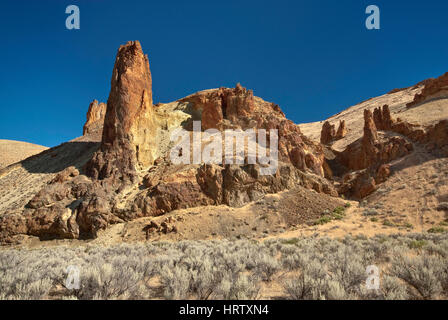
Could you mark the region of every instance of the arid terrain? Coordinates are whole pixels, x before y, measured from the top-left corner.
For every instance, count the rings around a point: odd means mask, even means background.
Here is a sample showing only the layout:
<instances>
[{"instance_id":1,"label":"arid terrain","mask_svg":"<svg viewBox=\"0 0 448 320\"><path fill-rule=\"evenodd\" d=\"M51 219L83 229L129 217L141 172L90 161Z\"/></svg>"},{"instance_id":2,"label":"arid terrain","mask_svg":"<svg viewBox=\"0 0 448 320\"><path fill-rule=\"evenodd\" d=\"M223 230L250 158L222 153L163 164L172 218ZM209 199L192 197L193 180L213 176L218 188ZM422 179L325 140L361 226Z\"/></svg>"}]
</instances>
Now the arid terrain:
<instances>
[{"instance_id":1,"label":"arid terrain","mask_svg":"<svg viewBox=\"0 0 448 320\"><path fill-rule=\"evenodd\" d=\"M25 142L9 140L0 140L0 152L1 156L0 161L0 169L25 159L31 156L39 153L47 149L47 147L42 146Z\"/></svg>"},{"instance_id":2,"label":"arid terrain","mask_svg":"<svg viewBox=\"0 0 448 320\"><path fill-rule=\"evenodd\" d=\"M40 289L31 294L14 289L4 281L0 281L0 297L7 298L241 298L348 299L369 298L392 299L447 299L448 282L446 233L448 229L448 73L436 79L429 79L408 88L398 89L348 108L324 121L296 125L287 119L279 106L255 96L253 91L240 86L204 90L170 103L154 104L152 98L152 81L148 60L138 41L121 46L118 50L107 103L93 101L89 106L82 136L50 149L21 142L0 140L0 275L5 276L24 259L33 260L57 253L54 263L69 256L87 269L86 261L104 261L87 267L92 282L103 272L118 279L120 275L104 270L127 260L125 250L133 254L129 267L137 274L117 292L89 292L83 289L73 294L66 291L61 283L65 264L52 271L49 264L37 266L45 275L42 279L8 278L11 283L28 280ZM262 175L264 164L173 164L169 157L174 145L169 136L180 128L192 135L193 121L201 121L201 129L278 130L278 168L274 175ZM364 282L365 266L376 263L385 270L383 281L387 285L377 297L359 287ZM152 268L133 262L146 252L157 261ZM427 265L430 260L433 266L423 275L411 274L412 264ZM193 282L203 266L213 279L207 284ZM235 249L235 265L218 274L218 270ZM321 283L305 283L304 274L317 278L323 271L326 275ZM342 267L352 272L348 279L337 278ZM232 292L229 287L233 282L241 285L241 292ZM334 257L334 263L324 259L321 249ZM193 154L195 150L180 149L179 154ZM219 254L207 256L211 249ZM327 267L319 271L318 262Z\"/></svg>"}]
</instances>

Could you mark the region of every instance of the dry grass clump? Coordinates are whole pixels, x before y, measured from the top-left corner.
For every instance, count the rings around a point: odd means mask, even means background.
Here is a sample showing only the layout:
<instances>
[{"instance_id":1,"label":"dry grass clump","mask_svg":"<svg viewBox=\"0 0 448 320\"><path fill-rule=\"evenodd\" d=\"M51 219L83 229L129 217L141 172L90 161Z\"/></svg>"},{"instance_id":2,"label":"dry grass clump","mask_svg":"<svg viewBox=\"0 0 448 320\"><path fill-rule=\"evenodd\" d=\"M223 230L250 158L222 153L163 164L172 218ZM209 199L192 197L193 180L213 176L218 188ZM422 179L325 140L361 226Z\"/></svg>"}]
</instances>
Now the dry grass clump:
<instances>
[{"instance_id":1,"label":"dry grass clump","mask_svg":"<svg viewBox=\"0 0 448 320\"><path fill-rule=\"evenodd\" d=\"M301 299L439 299L448 297L448 234L430 234L426 233L403 236L379 236L369 239L365 237L348 237L337 240L326 238L275 239L262 242L243 240L161 242L138 244L124 244L107 247L88 245L84 247L59 247L31 250L9 249L0 251L0 299L222 299L246 299L271 298L268 288L273 284L280 284L283 292L278 298ZM366 286L366 267L370 265L376 265L380 270L380 289L368 290ZM66 289L67 269L71 265L78 266L80 271L80 287L76 289Z\"/></svg>"}]
</instances>

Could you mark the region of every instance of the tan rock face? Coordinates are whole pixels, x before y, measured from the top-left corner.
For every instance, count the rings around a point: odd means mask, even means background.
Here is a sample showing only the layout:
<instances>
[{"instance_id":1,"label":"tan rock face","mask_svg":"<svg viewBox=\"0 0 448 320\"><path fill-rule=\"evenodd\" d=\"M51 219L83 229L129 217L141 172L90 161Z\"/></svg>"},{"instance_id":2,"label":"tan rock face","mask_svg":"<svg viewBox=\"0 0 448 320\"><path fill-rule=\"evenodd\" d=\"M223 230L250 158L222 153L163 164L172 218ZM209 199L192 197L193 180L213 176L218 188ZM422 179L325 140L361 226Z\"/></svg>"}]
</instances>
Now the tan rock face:
<instances>
[{"instance_id":1,"label":"tan rock face","mask_svg":"<svg viewBox=\"0 0 448 320\"><path fill-rule=\"evenodd\" d=\"M101 145L101 149L93 158L87 167L88 174L93 177L102 179L107 177L114 176L119 172L125 176L130 176L137 169L143 169L149 167L155 160L156 147L155 137L156 128L152 97L152 82L148 59L143 53L140 43L135 40L120 47L117 54L111 82L111 89L108 100Z\"/></svg>"},{"instance_id":2,"label":"tan rock face","mask_svg":"<svg viewBox=\"0 0 448 320\"><path fill-rule=\"evenodd\" d=\"M96 99L90 103L88 111L86 117L86 122L83 128L83 135L91 134L96 133L102 134L107 105L104 103L99 103Z\"/></svg>"},{"instance_id":3,"label":"tan rock face","mask_svg":"<svg viewBox=\"0 0 448 320\"><path fill-rule=\"evenodd\" d=\"M337 132L335 126L336 125L331 125L329 121L325 121L322 127L321 134L320 142L323 144L329 144L334 141L337 140L344 138L346 136L347 132L346 124L344 120L341 120L338 127Z\"/></svg>"},{"instance_id":4,"label":"tan rock face","mask_svg":"<svg viewBox=\"0 0 448 320\"><path fill-rule=\"evenodd\" d=\"M347 135L347 131L346 124L345 120L341 120L339 124L339 127L336 133L335 140L338 140L343 138Z\"/></svg>"},{"instance_id":5,"label":"tan rock face","mask_svg":"<svg viewBox=\"0 0 448 320\"><path fill-rule=\"evenodd\" d=\"M336 134L336 130L334 125L331 125L329 121L325 121L322 127L320 142L323 144L328 144L333 141Z\"/></svg>"},{"instance_id":6,"label":"tan rock face","mask_svg":"<svg viewBox=\"0 0 448 320\"><path fill-rule=\"evenodd\" d=\"M339 160L350 170L360 170L387 163L395 159L403 156L409 153L412 149L412 144L405 139L399 136L387 137L380 137L374 120L374 114L366 109L364 112L364 134L360 141L356 141L347 147L339 156Z\"/></svg>"},{"instance_id":7,"label":"tan rock face","mask_svg":"<svg viewBox=\"0 0 448 320\"><path fill-rule=\"evenodd\" d=\"M192 105L190 107L201 114L202 130L213 129L223 130L226 129L240 129L244 130L252 128L256 129L265 129L269 133L268 129L274 129L278 130L279 160L292 163L297 169L305 171L308 170L318 175L323 176L325 163L322 146L313 142L301 133L299 127L291 121L287 119L278 105L263 100L254 96L252 90L248 90L239 84L234 88L222 88L211 90L202 91L179 100L179 102L186 102Z\"/></svg>"},{"instance_id":8,"label":"tan rock face","mask_svg":"<svg viewBox=\"0 0 448 320\"><path fill-rule=\"evenodd\" d=\"M433 99L444 98L448 98L448 72L438 78L434 79L429 79L424 82L425 86L420 94L416 94L413 101L407 104L407 107L412 107L417 105L423 102Z\"/></svg>"},{"instance_id":9,"label":"tan rock face","mask_svg":"<svg viewBox=\"0 0 448 320\"><path fill-rule=\"evenodd\" d=\"M378 130L391 130L394 122L391 116L390 110L388 105L385 105L381 108L375 108L373 114L374 121L375 125Z\"/></svg>"},{"instance_id":10,"label":"tan rock face","mask_svg":"<svg viewBox=\"0 0 448 320\"><path fill-rule=\"evenodd\" d=\"M224 119L228 120L232 123L236 123L240 122L241 118L245 118L250 117L251 113L257 108L252 89L251 91L244 88L238 83L235 88L220 88L216 90L203 91L180 100L178 101L192 103L195 109L201 111L202 130L213 129L222 130L225 126Z\"/></svg>"}]
</instances>

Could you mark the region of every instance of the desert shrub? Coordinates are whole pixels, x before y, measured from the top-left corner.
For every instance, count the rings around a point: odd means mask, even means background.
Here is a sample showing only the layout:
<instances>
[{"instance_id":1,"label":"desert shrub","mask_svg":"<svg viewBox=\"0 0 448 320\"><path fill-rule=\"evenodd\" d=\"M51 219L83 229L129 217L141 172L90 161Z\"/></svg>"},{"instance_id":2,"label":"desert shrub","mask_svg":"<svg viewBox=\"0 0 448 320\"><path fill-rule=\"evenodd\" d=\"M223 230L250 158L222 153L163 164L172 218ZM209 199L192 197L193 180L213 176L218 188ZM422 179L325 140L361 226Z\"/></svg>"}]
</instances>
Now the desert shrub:
<instances>
[{"instance_id":1,"label":"desert shrub","mask_svg":"<svg viewBox=\"0 0 448 320\"><path fill-rule=\"evenodd\" d=\"M80 299L99 299L103 300L110 299L132 299L145 298L144 293L145 291L142 287L143 274L128 266L119 266L107 263L102 265L95 265L83 268L83 271L81 275L80 288L79 290L75 290L75 295Z\"/></svg>"},{"instance_id":2,"label":"desert shrub","mask_svg":"<svg viewBox=\"0 0 448 320\"><path fill-rule=\"evenodd\" d=\"M140 244L123 244L104 247L92 244L78 247L55 247L40 249L0 249L0 299L143 299L157 297L172 299L255 299L259 297L261 281L270 281L277 278L283 286L285 296L291 299L435 299L448 297L448 233L416 233L415 234L366 237L347 237L340 239L310 237L291 239L273 239L262 242L239 240L160 242ZM381 282L379 290L369 290L365 287L366 267L372 264L381 266ZM69 264L80 267L80 290L64 289Z\"/></svg>"},{"instance_id":3,"label":"desert shrub","mask_svg":"<svg viewBox=\"0 0 448 320\"><path fill-rule=\"evenodd\" d=\"M366 216L376 216L380 214L381 213L374 209L366 209L363 211L363 215Z\"/></svg>"},{"instance_id":4,"label":"desert shrub","mask_svg":"<svg viewBox=\"0 0 448 320\"><path fill-rule=\"evenodd\" d=\"M381 294L381 298L387 300L405 300L409 298L405 284L401 283L398 278L386 275L381 279L380 288Z\"/></svg>"},{"instance_id":5,"label":"desert shrub","mask_svg":"<svg viewBox=\"0 0 448 320\"><path fill-rule=\"evenodd\" d=\"M332 273L335 280L339 282L345 290L347 292L351 292L355 293L359 292L361 284L365 281L366 277L366 262L368 261L363 261L362 256L358 254L350 248L344 247L337 251L333 257L329 261L329 269Z\"/></svg>"},{"instance_id":6,"label":"desert shrub","mask_svg":"<svg viewBox=\"0 0 448 320\"><path fill-rule=\"evenodd\" d=\"M441 284L444 280L444 271L447 262L437 257L424 254L416 257L410 257L403 255L398 255L392 262L390 273L404 281L414 289L409 292L416 298L433 299L442 293L442 288Z\"/></svg>"},{"instance_id":7,"label":"desert shrub","mask_svg":"<svg viewBox=\"0 0 448 320\"><path fill-rule=\"evenodd\" d=\"M219 298L226 300L252 300L257 298L259 294L260 290L260 286L258 280L254 276L250 276L241 274L233 275L227 274L220 284L218 288Z\"/></svg>"},{"instance_id":8,"label":"desert shrub","mask_svg":"<svg viewBox=\"0 0 448 320\"><path fill-rule=\"evenodd\" d=\"M254 270L254 274L261 276L261 278L265 281L271 281L274 274L278 272L280 269L280 264L276 258L271 256L267 254L263 254L258 257Z\"/></svg>"},{"instance_id":9,"label":"desert shrub","mask_svg":"<svg viewBox=\"0 0 448 320\"><path fill-rule=\"evenodd\" d=\"M427 245L427 241L423 240L413 240L408 244L409 248L414 249L420 249L426 245Z\"/></svg>"},{"instance_id":10,"label":"desert shrub","mask_svg":"<svg viewBox=\"0 0 448 320\"><path fill-rule=\"evenodd\" d=\"M299 300L308 300L325 299L338 300L347 299L348 295L342 285L337 281L331 278L331 277L316 260L306 265L298 276L288 278L282 282L285 291L290 299Z\"/></svg>"},{"instance_id":11,"label":"desert shrub","mask_svg":"<svg viewBox=\"0 0 448 320\"><path fill-rule=\"evenodd\" d=\"M445 229L441 226L436 226L431 228L426 232L431 233L441 233L445 232Z\"/></svg>"},{"instance_id":12,"label":"desert shrub","mask_svg":"<svg viewBox=\"0 0 448 320\"><path fill-rule=\"evenodd\" d=\"M319 218L314 221L314 225L321 225L331 222L332 218L330 215L325 215Z\"/></svg>"},{"instance_id":13,"label":"desert shrub","mask_svg":"<svg viewBox=\"0 0 448 320\"><path fill-rule=\"evenodd\" d=\"M160 275L162 284L164 291L164 297L167 299L184 299L188 298L188 293L190 285L191 274L183 267L177 266L173 268L164 267L161 271Z\"/></svg>"},{"instance_id":14,"label":"desert shrub","mask_svg":"<svg viewBox=\"0 0 448 320\"><path fill-rule=\"evenodd\" d=\"M392 227L397 226L389 220L388 221L387 219L383 221L383 225L386 226Z\"/></svg>"}]
</instances>

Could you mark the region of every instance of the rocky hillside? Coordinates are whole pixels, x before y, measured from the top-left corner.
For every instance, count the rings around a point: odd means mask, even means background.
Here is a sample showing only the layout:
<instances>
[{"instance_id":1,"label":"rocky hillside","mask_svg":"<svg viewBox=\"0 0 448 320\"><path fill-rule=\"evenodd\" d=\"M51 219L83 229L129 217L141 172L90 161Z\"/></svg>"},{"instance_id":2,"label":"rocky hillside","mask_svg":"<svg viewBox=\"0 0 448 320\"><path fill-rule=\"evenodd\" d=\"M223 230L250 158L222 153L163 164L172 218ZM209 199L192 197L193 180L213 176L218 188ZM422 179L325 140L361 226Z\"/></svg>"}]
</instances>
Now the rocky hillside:
<instances>
[{"instance_id":1,"label":"rocky hillside","mask_svg":"<svg viewBox=\"0 0 448 320\"><path fill-rule=\"evenodd\" d=\"M431 168L424 168L424 174L446 172L448 152L448 98L444 77L428 80L410 88L397 90L347 109L324 122L297 125L287 119L278 105L263 100L239 84L234 88L220 88L201 91L171 103L154 105L152 97L152 79L148 59L137 40L120 47L117 54L107 103L92 102L89 107L83 136L0 170L0 240L5 243L13 243L32 236L41 239L79 239L109 237L133 238L137 240L170 237L176 239L241 236L245 234L260 238L276 233L292 232L301 226L310 226L315 233L319 221L343 220L345 199L362 200L360 208L355 201L350 202L353 206L344 213L355 215L368 208L371 199L381 194L394 194L400 187L389 183L411 168L431 164ZM244 153L240 156L241 163L225 164L206 164L194 161L197 154L210 149L211 139L200 149L181 148L175 152L189 160L189 164L175 164L169 159L176 142L170 139L171 135L181 129L194 139L195 121L201 121L202 137L210 138L210 128L222 134L226 129L268 131L267 144L258 141L251 147L260 150L269 149L274 128L278 133L278 162L273 174L263 174L269 164L252 163ZM440 207L448 193L445 187L446 176L439 176L437 189L431 195L417 196L424 200L430 213L420 214L416 222L422 227L442 221L444 209ZM381 220L391 219L403 209L399 206L380 213ZM415 200L418 193L409 186L403 197ZM118 233L107 233L117 227L121 227ZM424 184L422 192L432 191ZM247 151L250 143L242 148ZM390 189L379 192L385 186Z\"/></svg>"}]
</instances>

